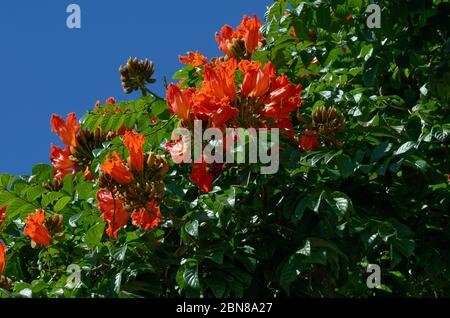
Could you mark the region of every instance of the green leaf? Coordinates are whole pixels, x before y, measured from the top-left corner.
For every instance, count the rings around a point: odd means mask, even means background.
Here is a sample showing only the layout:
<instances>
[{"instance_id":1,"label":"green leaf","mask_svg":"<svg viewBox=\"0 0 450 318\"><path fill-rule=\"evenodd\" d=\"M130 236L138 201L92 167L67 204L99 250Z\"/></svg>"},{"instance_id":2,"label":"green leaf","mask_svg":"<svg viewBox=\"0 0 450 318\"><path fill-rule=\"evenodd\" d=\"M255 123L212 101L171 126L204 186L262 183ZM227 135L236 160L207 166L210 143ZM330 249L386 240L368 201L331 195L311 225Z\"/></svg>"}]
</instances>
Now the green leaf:
<instances>
[{"instance_id":1,"label":"green leaf","mask_svg":"<svg viewBox=\"0 0 450 318\"><path fill-rule=\"evenodd\" d=\"M56 204L54 205L53 210L56 212L58 212L62 210L68 203L72 201L72 197L67 196L63 196L65 197L60 198Z\"/></svg>"},{"instance_id":2,"label":"green leaf","mask_svg":"<svg viewBox=\"0 0 450 318\"><path fill-rule=\"evenodd\" d=\"M55 201L63 196L63 193L59 192L50 192L43 196L41 203L42 208L46 208Z\"/></svg>"},{"instance_id":3,"label":"green leaf","mask_svg":"<svg viewBox=\"0 0 450 318\"><path fill-rule=\"evenodd\" d=\"M342 217L347 214L347 213L353 209L351 200L348 196L343 193L338 191L333 191L327 198L327 202L333 209L334 210L339 213L339 216Z\"/></svg>"},{"instance_id":4,"label":"green leaf","mask_svg":"<svg viewBox=\"0 0 450 318\"><path fill-rule=\"evenodd\" d=\"M32 175L34 176L35 180L40 181L52 180L54 176L53 174L54 168L53 166L46 164L36 164L32 169Z\"/></svg>"},{"instance_id":5,"label":"green leaf","mask_svg":"<svg viewBox=\"0 0 450 318\"><path fill-rule=\"evenodd\" d=\"M31 187L26 187L25 189L21 191L21 195L25 197L27 201L33 201L41 195L49 191L47 190L41 186L33 186Z\"/></svg>"},{"instance_id":6,"label":"green leaf","mask_svg":"<svg viewBox=\"0 0 450 318\"><path fill-rule=\"evenodd\" d=\"M198 235L198 230L199 224L198 220L193 220L195 221L190 222L185 225L185 229L188 234L194 237L197 237Z\"/></svg>"},{"instance_id":7,"label":"green leaf","mask_svg":"<svg viewBox=\"0 0 450 318\"><path fill-rule=\"evenodd\" d=\"M152 103L150 111L151 111L152 116L158 118L158 116L164 112L168 107L165 101L161 99L157 99L156 101Z\"/></svg>"},{"instance_id":8,"label":"green leaf","mask_svg":"<svg viewBox=\"0 0 450 318\"><path fill-rule=\"evenodd\" d=\"M309 240L307 240L304 246L296 252L296 254L300 254L305 256L309 256L311 253L311 245Z\"/></svg>"},{"instance_id":9,"label":"green leaf","mask_svg":"<svg viewBox=\"0 0 450 318\"><path fill-rule=\"evenodd\" d=\"M126 244L122 246L117 248L113 249L110 251L111 255L112 258L118 261L122 261L126 258L125 257L128 245L126 245Z\"/></svg>"},{"instance_id":10,"label":"green leaf","mask_svg":"<svg viewBox=\"0 0 450 318\"><path fill-rule=\"evenodd\" d=\"M188 286L195 290L197 290L200 288L200 284L198 272L198 268L196 267L197 268L193 268L185 270L183 276L184 281L186 284Z\"/></svg>"},{"instance_id":11,"label":"green leaf","mask_svg":"<svg viewBox=\"0 0 450 318\"><path fill-rule=\"evenodd\" d=\"M305 196L299 201L295 209L294 214L297 219L298 220L300 221L301 220L306 209L306 208L311 206L311 201L309 197L307 196Z\"/></svg>"},{"instance_id":12,"label":"green leaf","mask_svg":"<svg viewBox=\"0 0 450 318\"><path fill-rule=\"evenodd\" d=\"M86 232L86 236L85 237L87 245L92 249L93 249L100 243L103 236L105 225L104 221L93 226Z\"/></svg>"},{"instance_id":13,"label":"green leaf","mask_svg":"<svg viewBox=\"0 0 450 318\"><path fill-rule=\"evenodd\" d=\"M116 294L120 293L122 282L122 271L119 271L114 277L114 291Z\"/></svg>"},{"instance_id":14,"label":"green leaf","mask_svg":"<svg viewBox=\"0 0 450 318\"><path fill-rule=\"evenodd\" d=\"M408 141L400 146L394 153L394 155L398 155L403 154L407 152L413 148L417 146L416 142Z\"/></svg>"},{"instance_id":15,"label":"green leaf","mask_svg":"<svg viewBox=\"0 0 450 318\"><path fill-rule=\"evenodd\" d=\"M392 148L392 144L387 142L382 142L375 147L371 154L370 159L370 163L375 162L384 157L388 155Z\"/></svg>"},{"instance_id":16,"label":"green leaf","mask_svg":"<svg viewBox=\"0 0 450 318\"><path fill-rule=\"evenodd\" d=\"M291 256L284 264L281 269L280 276L280 284L281 286L285 291L289 293L290 287L290 286L297 278L300 275L301 271L300 263L301 259L302 258L297 255L293 256Z\"/></svg>"},{"instance_id":17,"label":"green leaf","mask_svg":"<svg viewBox=\"0 0 450 318\"><path fill-rule=\"evenodd\" d=\"M204 257L212 260L216 263L219 264L219 265L223 263L224 253L224 252L220 250L212 252L209 256Z\"/></svg>"},{"instance_id":18,"label":"green leaf","mask_svg":"<svg viewBox=\"0 0 450 318\"><path fill-rule=\"evenodd\" d=\"M90 197L93 190L93 186L91 182L81 181L83 182L78 183L76 187L76 191L79 200L85 200L89 198Z\"/></svg>"},{"instance_id":19,"label":"green leaf","mask_svg":"<svg viewBox=\"0 0 450 318\"><path fill-rule=\"evenodd\" d=\"M69 195L73 195L74 190L73 177L71 174L69 174L65 176L63 180L63 186L62 190L66 192Z\"/></svg>"},{"instance_id":20,"label":"green leaf","mask_svg":"<svg viewBox=\"0 0 450 318\"><path fill-rule=\"evenodd\" d=\"M0 177L0 189L4 189L8 188L13 181L14 181L15 177L11 175L7 174L2 174Z\"/></svg>"},{"instance_id":21,"label":"green leaf","mask_svg":"<svg viewBox=\"0 0 450 318\"><path fill-rule=\"evenodd\" d=\"M226 285L225 281L221 278L217 277L215 277L206 279L205 280L206 285L210 288L213 293L214 297L219 298L223 297L226 290Z\"/></svg>"},{"instance_id":22,"label":"green leaf","mask_svg":"<svg viewBox=\"0 0 450 318\"><path fill-rule=\"evenodd\" d=\"M341 173L342 178L346 178L352 175L354 171L353 163L352 162L351 158L347 155L341 155L337 157L337 163L339 170Z\"/></svg>"}]
</instances>

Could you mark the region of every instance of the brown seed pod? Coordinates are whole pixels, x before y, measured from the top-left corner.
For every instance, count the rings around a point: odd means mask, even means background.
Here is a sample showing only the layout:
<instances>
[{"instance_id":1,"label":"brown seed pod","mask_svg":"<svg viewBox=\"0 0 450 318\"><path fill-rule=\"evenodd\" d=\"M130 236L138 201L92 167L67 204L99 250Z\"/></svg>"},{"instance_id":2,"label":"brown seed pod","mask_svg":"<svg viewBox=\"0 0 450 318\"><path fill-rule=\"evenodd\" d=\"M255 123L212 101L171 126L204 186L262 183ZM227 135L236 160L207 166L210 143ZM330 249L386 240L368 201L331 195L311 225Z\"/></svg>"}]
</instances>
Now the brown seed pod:
<instances>
[{"instance_id":1,"label":"brown seed pod","mask_svg":"<svg viewBox=\"0 0 450 318\"><path fill-rule=\"evenodd\" d=\"M312 122L313 128L318 129L326 129L330 133L335 133L341 131L345 128L345 120L342 114L338 115L335 107L326 108L325 106L322 106L314 112L313 111L312 118Z\"/></svg>"},{"instance_id":2,"label":"brown seed pod","mask_svg":"<svg viewBox=\"0 0 450 318\"><path fill-rule=\"evenodd\" d=\"M164 176L168 173L169 169L169 165L166 159L164 158L160 158L161 164L161 165L158 169L155 174L155 178L160 179L164 178Z\"/></svg>"},{"instance_id":3,"label":"brown seed pod","mask_svg":"<svg viewBox=\"0 0 450 318\"><path fill-rule=\"evenodd\" d=\"M152 76L154 73L154 66L152 62L147 59L143 60L133 59L129 58L126 65L124 67L120 66L119 71L121 75L121 79L122 85L124 92L128 94L136 90L141 89L145 87L146 83L154 83L156 80Z\"/></svg>"},{"instance_id":4,"label":"brown seed pod","mask_svg":"<svg viewBox=\"0 0 450 318\"><path fill-rule=\"evenodd\" d=\"M12 281L11 279L6 277L2 275L0 277L0 288L10 291L12 287Z\"/></svg>"},{"instance_id":5,"label":"brown seed pod","mask_svg":"<svg viewBox=\"0 0 450 318\"><path fill-rule=\"evenodd\" d=\"M46 222L45 223L46 228L52 233L56 233L59 234L64 232L64 219L63 215L59 214L55 214L47 218Z\"/></svg>"},{"instance_id":6,"label":"brown seed pod","mask_svg":"<svg viewBox=\"0 0 450 318\"><path fill-rule=\"evenodd\" d=\"M154 153L152 152L151 151L148 155L147 161L147 165L149 169L153 169L153 167L155 160L156 157Z\"/></svg>"},{"instance_id":7,"label":"brown seed pod","mask_svg":"<svg viewBox=\"0 0 450 318\"><path fill-rule=\"evenodd\" d=\"M343 143L337 140L335 134L345 129L345 119L342 114L338 114L336 108L332 107L327 108L324 106L322 106L314 112L313 111L312 118L312 125L314 129L318 130L321 137L325 143L326 147L342 147Z\"/></svg>"}]
</instances>

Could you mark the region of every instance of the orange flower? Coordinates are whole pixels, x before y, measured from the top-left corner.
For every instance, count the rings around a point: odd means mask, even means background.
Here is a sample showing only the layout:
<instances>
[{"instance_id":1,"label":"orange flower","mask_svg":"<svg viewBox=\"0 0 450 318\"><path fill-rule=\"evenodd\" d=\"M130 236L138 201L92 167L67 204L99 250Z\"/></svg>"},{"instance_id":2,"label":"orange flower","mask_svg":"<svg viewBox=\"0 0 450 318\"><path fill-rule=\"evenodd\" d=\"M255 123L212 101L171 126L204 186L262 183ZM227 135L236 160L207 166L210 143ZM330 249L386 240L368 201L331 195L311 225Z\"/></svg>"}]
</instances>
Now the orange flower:
<instances>
[{"instance_id":1,"label":"orange flower","mask_svg":"<svg viewBox=\"0 0 450 318\"><path fill-rule=\"evenodd\" d=\"M110 97L106 100L105 104L108 105L115 105L116 103L116 102L115 98L111 97Z\"/></svg>"},{"instance_id":2,"label":"orange flower","mask_svg":"<svg viewBox=\"0 0 450 318\"><path fill-rule=\"evenodd\" d=\"M6 219L6 214L7 206L3 206L5 207L0 208L0 226Z\"/></svg>"},{"instance_id":3,"label":"orange flower","mask_svg":"<svg viewBox=\"0 0 450 318\"><path fill-rule=\"evenodd\" d=\"M204 70L204 77L203 88L208 91L213 95L219 98L227 98L231 101L234 101L236 97L235 76L235 72L237 67L237 63L235 59L230 59L229 61L216 64L214 68L206 66Z\"/></svg>"},{"instance_id":4,"label":"orange flower","mask_svg":"<svg viewBox=\"0 0 450 318\"><path fill-rule=\"evenodd\" d=\"M201 90L197 91L193 99L193 111L197 116L202 114L212 118L212 125L215 127L221 127L232 118L238 114L239 112L237 108L231 106L235 99L237 94L235 84L235 74L237 63L235 59L231 59L226 62L218 62L214 67L205 66L204 73L204 79Z\"/></svg>"},{"instance_id":5,"label":"orange flower","mask_svg":"<svg viewBox=\"0 0 450 318\"><path fill-rule=\"evenodd\" d=\"M132 130L126 132L124 138L124 143L128 150L130 155L130 159L131 167L138 172L142 172L144 165L144 159L143 146L145 138L144 136L139 134L136 131Z\"/></svg>"},{"instance_id":6,"label":"orange flower","mask_svg":"<svg viewBox=\"0 0 450 318\"><path fill-rule=\"evenodd\" d=\"M198 67L202 66L207 63L207 58L201 54L197 51L198 52L187 52L188 55L186 56L179 56L179 59L182 63L190 65L194 67Z\"/></svg>"},{"instance_id":7,"label":"orange flower","mask_svg":"<svg viewBox=\"0 0 450 318\"><path fill-rule=\"evenodd\" d=\"M297 35L294 27L293 25L290 29L290 35L295 38L296 38L294 41L295 44L301 43L300 42L297 38Z\"/></svg>"},{"instance_id":8,"label":"orange flower","mask_svg":"<svg viewBox=\"0 0 450 318\"><path fill-rule=\"evenodd\" d=\"M232 57L233 57L232 53L230 52L229 47L233 46L233 39L238 37L237 36L232 27L228 25L224 25L221 30L219 36L219 33L216 33L216 40L219 44L219 49L223 51L227 56Z\"/></svg>"},{"instance_id":9,"label":"orange flower","mask_svg":"<svg viewBox=\"0 0 450 318\"><path fill-rule=\"evenodd\" d=\"M190 110L192 106L192 95L193 89L187 89L181 90L179 85L169 84L166 95L167 102L169 106L169 111L184 120L188 120Z\"/></svg>"},{"instance_id":10,"label":"orange flower","mask_svg":"<svg viewBox=\"0 0 450 318\"><path fill-rule=\"evenodd\" d=\"M204 192L210 192L212 189L212 183L214 180L214 175L207 170L207 165L206 161L201 163L195 164L190 177L190 180L194 183Z\"/></svg>"},{"instance_id":11,"label":"orange flower","mask_svg":"<svg viewBox=\"0 0 450 318\"><path fill-rule=\"evenodd\" d=\"M52 163L56 168L54 172L56 180L62 180L66 175L72 173L71 168L75 168L75 163L70 160L70 147L68 146L63 150L58 146L52 145L51 154L50 159Z\"/></svg>"},{"instance_id":12,"label":"orange flower","mask_svg":"<svg viewBox=\"0 0 450 318\"><path fill-rule=\"evenodd\" d=\"M52 238L44 224L45 220L45 215L43 209L38 209L38 211L29 215L26 221L26 225L24 231L24 233L32 239L36 243L46 247L50 244Z\"/></svg>"},{"instance_id":13,"label":"orange flower","mask_svg":"<svg viewBox=\"0 0 450 318\"><path fill-rule=\"evenodd\" d=\"M142 208L138 211L132 213L132 221L133 225L137 226L141 226L144 230L148 230L154 228L160 224L162 217L160 210L156 202L153 200L147 204L147 208Z\"/></svg>"},{"instance_id":14,"label":"orange flower","mask_svg":"<svg viewBox=\"0 0 450 318\"><path fill-rule=\"evenodd\" d=\"M262 25L261 21L254 14L254 18L249 18L248 16L244 16L242 23L237 27L238 34L242 37L245 43L246 50L249 55L251 55L257 50L259 43L262 39L262 36L259 30Z\"/></svg>"},{"instance_id":15,"label":"orange flower","mask_svg":"<svg viewBox=\"0 0 450 318\"><path fill-rule=\"evenodd\" d=\"M105 233L110 237L117 239L117 235L118 231L128 223L129 215L123 208L123 202L119 199L115 199L109 191L105 190L99 190L97 194L97 199L99 202L98 206L99 210L103 213L102 216L103 218L109 225Z\"/></svg>"},{"instance_id":16,"label":"orange flower","mask_svg":"<svg viewBox=\"0 0 450 318\"><path fill-rule=\"evenodd\" d=\"M263 70L261 70L261 64L258 62L251 62L247 60L244 60L239 63L239 67L244 73L244 79L242 85L241 92L244 97L251 97L256 98L264 96L268 92L270 85L272 81L275 77L275 69L270 61L265 65Z\"/></svg>"},{"instance_id":17,"label":"orange flower","mask_svg":"<svg viewBox=\"0 0 450 318\"><path fill-rule=\"evenodd\" d=\"M303 134L300 136L298 144L300 149L304 151L308 151L316 149L319 145L319 141L316 129L311 131L309 130L305 130Z\"/></svg>"},{"instance_id":18,"label":"orange flower","mask_svg":"<svg viewBox=\"0 0 450 318\"><path fill-rule=\"evenodd\" d=\"M0 274L4 272L4 270L6 262L6 246L3 242L1 243L0 244Z\"/></svg>"},{"instance_id":19,"label":"orange flower","mask_svg":"<svg viewBox=\"0 0 450 318\"><path fill-rule=\"evenodd\" d=\"M104 164L100 165L101 169L107 173L117 182L121 184L128 184L132 181L133 177L130 171L124 166L123 161L117 153L113 152L113 159L107 156Z\"/></svg>"},{"instance_id":20,"label":"orange flower","mask_svg":"<svg viewBox=\"0 0 450 318\"><path fill-rule=\"evenodd\" d=\"M70 113L68 116L66 121L63 120L63 118L57 115L53 114L51 120L51 127L52 131L58 134L64 144L75 147L77 146L77 134L80 128L80 125L77 120L75 113Z\"/></svg>"},{"instance_id":21,"label":"orange flower","mask_svg":"<svg viewBox=\"0 0 450 318\"><path fill-rule=\"evenodd\" d=\"M294 85L289 82L289 80L285 74L281 75L283 76L277 77L273 83L272 88L270 93L267 97L264 102L265 106L261 113L262 117L270 118L276 122L289 118L289 114L296 109L301 106L301 100L300 96L301 92L301 85Z\"/></svg>"},{"instance_id":22,"label":"orange flower","mask_svg":"<svg viewBox=\"0 0 450 318\"><path fill-rule=\"evenodd\" d=\"M259 45L263 38L259 30L262 24L255 14L254 18L250 18L245 15L240 25L238 26L236 31L233 30L233 28L227 25L223 26L220 33L216 33L216 40L219 44L219 49L226 53L228 57L233 57L232 50L233 52L233 46L238 45L236 42L236 39L244 41L245 48L248 55L252 55L257 49Z\"/></svg>"}]
</instances>

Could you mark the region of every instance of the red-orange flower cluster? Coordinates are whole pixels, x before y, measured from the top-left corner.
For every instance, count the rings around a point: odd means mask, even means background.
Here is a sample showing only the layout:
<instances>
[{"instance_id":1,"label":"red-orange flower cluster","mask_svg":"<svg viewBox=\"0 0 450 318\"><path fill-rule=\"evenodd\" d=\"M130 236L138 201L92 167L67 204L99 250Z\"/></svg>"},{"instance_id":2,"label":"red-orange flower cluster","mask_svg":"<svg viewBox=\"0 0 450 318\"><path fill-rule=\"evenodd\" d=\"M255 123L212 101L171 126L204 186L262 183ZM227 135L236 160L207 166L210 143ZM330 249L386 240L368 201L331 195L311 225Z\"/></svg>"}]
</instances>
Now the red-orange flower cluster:
<instances>
[{"instance_id":1,"label":"red-orange flower cluster","mask_svg":"<svg viewBox=\"0 0 450 318\"><path fill-rule=\"evenodd\" d=\"M99 202L98 207L103 213L103 219L109 223L107 234L111 237L117 239L117 232L128 223L131 214L133 225L141 227L146 230L156 227L160 222L162 218L160 210L155 198L160 198L161 191L164 191L164 184L161 180L168 170L168 166L167 161L152 153L145 155L143 149L145 137L132 130L127 132L123 138L124 145L127 147L129 154L128 161L123 160L115 151L112 155L113 159L107 156L105 162L100 166L102 170L112 178L112 182L104 179L100 176L100 182L105 189L101 189L97 194L97 198Z\"/></svg>"},{"instance_id":2,"label":"red-orange flower cluster","mask_svg":"<svg viewBox=\"0 0 450 318\"><path fill-rule=\"evenodd\" d=\"M212 189L212 184L214 180L214 175L208 171L208 166L206 162L202 162L202 163L195 164L192 170L192 173L190 177L190 180L194 183L204 192L210 192Z\"/></svg>"},{"instance_id":3,"label":"red-orange flower cluster","mask_svg":"<svg viewBox=\"0 0 450 318\"><path fill-rule=\"evenodd\" d=\"M133 177L131 173L125 165L123 161L117 153L113 151L112 158L107 155L105 162L100 166L102 170L109 174L115 181L121 184L128 184L132 181Z\"/></svg>"},{"instance_id":4,"label":"red-orange flower cluster","mask_svg":"<svg viewBox=\"0 0 450 318\"><path fill-rule=\"evenodd\" d=\"M301 135L298 142L299 148L304 151L308 151L316 149L319 145L319 143L318 132L315 130L305 130Z\"/></svg>"},{"instance_id":5,"label":"red-orange flower cluster","mask_svg":"<svg viewBox=\"0 0 450 318\"><path fill-rule=\"evenodd\" d=\"M29 215L26 221L26 225L24 231L25 234L31 238L34 242L43 246L48 246L52 240L51 236L44 224L45 220L45 214L42 209L38 209L38 211Z\"/></svg>"},{"instance_id":6,"label":"red-orange flower cluster","mask_svg":"<svg viewBox=\"0 0 450 318\"><path fill-rule=\"evenodd\" d=\"M169 106L169 111L184 120L188 120L190 111L192 107L192 97L193 89L189 89L181 90L179 85L170 84L167 89L166 99Z\"/></svg>"},{"instance_id":7,"label":"red-orange flower cluster","mask_svg":"<svg viewBox=\"0 0 450 318\"><path fill-rule=\"evenodd\" d=\"M202 66L207 63L207 58L198 52L187 52L187 56L179 56L179 59L182 63L190 65L194 67L198 67Z\"/></svg>"},{"instance_id":8,"label":"red-orange flower cluster","mask_svg":"<svg viewBox=\"0 0 450 318\"><path fill-rule=\"evenodd\" d=\"M60 138L61 138L62 142L68 146L77 147L77 134L79 130L80 126L77 120L75 113L70 113L65 121L61 116L53 114L51 120L51 127L53 132L57 133Z\"/></svg>"},{"instance_id":9,"label":"red-orange flower cluster","mask_svg":"<svg viewBox=\"0 0 450 318\"><path fill-rule=\"evenodd\" d=\"M124 145L128 148L130 157L131 168L140 173L143 171L144 163L144 155L143 150L144 140L144 136L139 134L133 130L125 133L124 140Z\"/></svg>"},{"instance_id":10,"label":"red-orange flower cluster","mask_svg":"<svg viewBox=\"0 0 450 318\"><path fill-rule=\"evenodd\" d=\"M129 152L129 162L132 169L139 173L143 172L144 164L144 154L143 150L144 140L144 136L139 134L133 130L126 132L123 141ZM133 176L131 171L125 166L124 160L115 152L112 153L113 159L107 156L105 162L99 167L108 174L117 182L124 185L129 184L133 180Z\"/></svg>"},{"instance_id":11,"label":"red-orange flower cluster","mask_svg":"<svg viewBox=\"0 0 450 318\"><path fill-rule=\"evenodd\" d=\"M5 264L6 266L6 246L2 241L0 244L0 274L4 272Z\"/></svg>"},{"instance_id":12,"label":"red-orange flower cluster","mask_svg":"<svg viewBox=\"0 0 450 318\"><path fill-rule=\"evenodd\" d=\"M126 226L129 218L129 214L124 209L122 200L113 197L109 191L103 189L98 191L97 195L97 199L99 202L98 207L102 214L103 219L108 223L108 227L106 231L107 235L116 239L117 239L117 233L122 227Z\"/></svg>"},{"instance_id":13,"label":"red-orange flower cluster","mask_svg":"<svg viewBox=\"0 0 450 318\"><path fill-rule=\"evenodd\" d=\"M160 209L156 201L152 200L147 204L146 208L142 208L136 212L132 212L132 221L133 225L142 227L145 231L157 227L161 221L162 215Z\"/></svg>"},{"instance_id":14,"label":"red-orange flower cluster","mask_svg":"<svg viewBox=\"0 0 450 318\"><path fill-rule=\"evenodd\" d=\"M0 208L0 226L6 219L6 214L7 206L3 206L5 207Z\"/></svg>"},{"instance_id":15,"label":"red-orange flower cluster","mask_svg":"<svg viewBox=\"0 0 450 318\"><path fill-rule=\"evenodd\" d=\"M68 146L63 150L58 146L52 145L51 154L50 159L52 163L56 168L54 171L55 178L60 181L68 174L72 173L72 169L76 167L76 164L70 160L70 147Z\"/></svg>"},{"instance_id":16,"label":"red-orange flower cluster","mask_svg":"<svg viewBox=\"0 0 450 318\"><path fill-rule=\"evenodd\" d=\"M114 105L117 103L115 99L116 98L110 97L105 101L105 105ZM102 107L102 105L100 101L98 100L95 105L96 107L94 112L97 114L101 113L100 112L100 107ZM119 107L116 107L115 111L116 113L120 113L121 111ZM109 112L109 110L105 109L103 113L106 114L110 113Z\"/></svg>"},{"instance_id":17,"label":"red-orange flower cluster","mask_svg":"<svg viewBox=\"0 0 450 318\"><path fill-rule=\"evenodd\" d=\"M247 97L258 98L264 96L268 91L272 82L276 76L274 67L270 61L264 67L262 71L260 62L251 62L247 60L239 62L239 67L244 73L244 79L242 85L242 96Z\"/></svg>"},{"instance_id":18,"label":"red-orange flower cluster","mask_svg":"<svg viewBox=\"0 0 450 318\"><path fill-rule=\"evenodd\" d=\"M230 25L226 25L221 29L220 34L216 32L216 40L219 44L219 48L229 57L237 57L239 53L240 40L244 42L245 50L248 56L251 56L258 48L263 39L262 35L259 29L262 25L261 21L255 15L252 19L245 15L243 19L235 31Z\"/></svg>"},{"instance_id":19,"label":"red-orange flower cluster","mask_svg":"<svg viewBox=\"0 0 450 318\"><path fill-rule=\"evenodd\" d=\"M180 84L170 84L167 90L167 101L170 112L182 119L182 126L192 129L194 120L201 120L204 128L212 127L222 129L227 127L260 128L281 128L290 139L294 140L293 126L290 114L301 105L301 85L293 85L284 73L277 77L275 68L271 62L263 64L257 61L251 61L251 57L263 40L262 36L259 30L261 23L256 16L252 18L245 16L236 31L226 24L216 38L219 43L219 48L227 54L226 58L213 59L203 67L203 81L199 87L189 87L182 89ZM207 163L196 163L193 168L190 180L199 186L202 191L209 192L215 175L211 172ZM165 147L176 161L183 155L184 150L183 143L179 140L172 143L167 143ZM244 43L245 49L244 55L238 52ZM240 77L235 76L239 71Z\"/></svg>"},{"instance_id":20,"label":"red-orange flower cluster","mask_svg":"<svg viewBox=\"0 0 450 318\"><path fill-rule=\"evenodd\" d=\"M108 227L106 231L107 235L117 240L117 234L120 229L126 226L130 217L130 213L126 212L124 208L124 202L118 198L114 198L110 191L103 189L98 191L97 195L97 199L99 202L98 207L102 214L103 219L108 223ZM161 221L162 217L160 210L156 202L153 200L148 203L146 207L132 213L131 216L133 225L144 229L145 230L149 230L158 226Z\"/></svg>"}]
</instances>

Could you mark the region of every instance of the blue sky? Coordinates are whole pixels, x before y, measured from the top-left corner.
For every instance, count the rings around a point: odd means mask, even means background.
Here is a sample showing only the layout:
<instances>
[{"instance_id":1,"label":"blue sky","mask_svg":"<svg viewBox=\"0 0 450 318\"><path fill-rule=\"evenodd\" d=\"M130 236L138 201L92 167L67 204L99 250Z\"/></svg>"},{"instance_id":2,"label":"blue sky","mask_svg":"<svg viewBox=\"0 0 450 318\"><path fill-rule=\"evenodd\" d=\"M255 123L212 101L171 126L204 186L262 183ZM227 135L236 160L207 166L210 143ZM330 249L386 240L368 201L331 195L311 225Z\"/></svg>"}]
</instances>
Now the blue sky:
<instances>
[{"instance_id":1,"label":"blue sky","mask_svg":"<svg viewBox=\"0 0 450 318\"><path fill-rule=\"evenodd\" d=\"M64 116L73 111L80 117L99 100L103 101L111 95L119 100L129 100L138 96L122 94L118 67L126 62L128 57L149 58L155 63L157 82L152 89L157 93L164 96L162 80L165 74L168 79L182 66L178 61L178 55L197 50L210 57L219 55L214 35L225 23L234 27L239 24L244 14L257 14L262 21L266 7L274 0L229 0L225 1L191 0L156 1L150 0L74 0L68 1L56 0L1 0L0 5L0 109L0 173L21 174L30 174L32 166L38 163L49 163L50 143L59 143L58 139L50 130L50 117L53 112ZM66 24L66 8L71 2L81 6L81 29L67 29Z\"/></svg>"}]
</instances>

